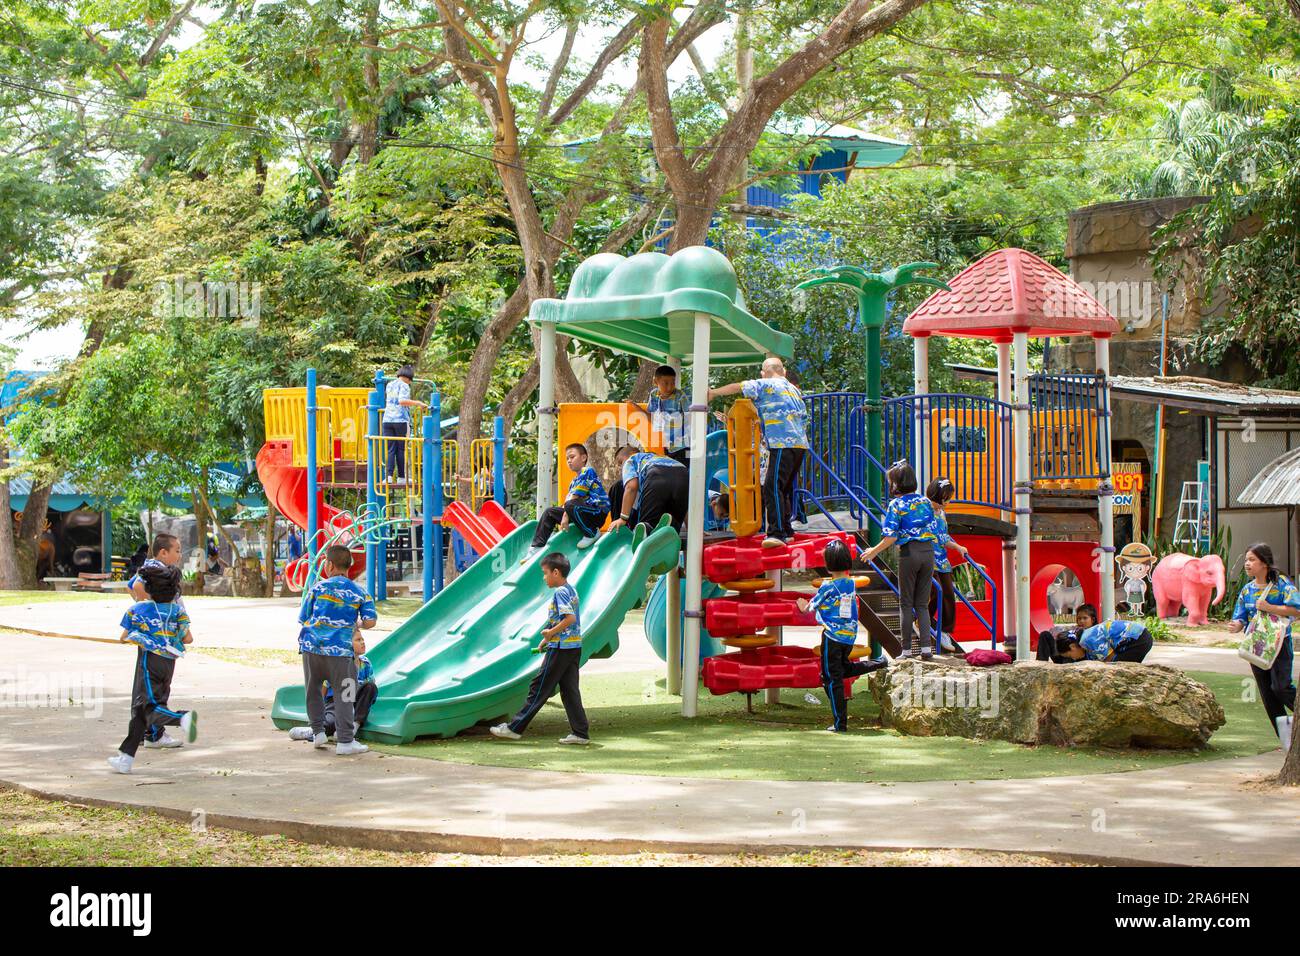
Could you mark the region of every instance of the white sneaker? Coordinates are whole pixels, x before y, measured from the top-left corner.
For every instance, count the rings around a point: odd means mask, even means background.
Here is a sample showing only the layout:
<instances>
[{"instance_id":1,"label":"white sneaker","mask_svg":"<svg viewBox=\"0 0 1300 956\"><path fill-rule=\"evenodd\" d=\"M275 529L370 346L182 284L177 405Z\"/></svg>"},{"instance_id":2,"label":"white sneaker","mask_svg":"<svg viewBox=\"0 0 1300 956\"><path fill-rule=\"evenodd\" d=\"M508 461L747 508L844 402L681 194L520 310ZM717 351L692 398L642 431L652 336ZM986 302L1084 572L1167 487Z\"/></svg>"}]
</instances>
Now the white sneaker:
<instances>
[{"instance_id":1,"label":"white sneaker","mask_svg":"<svg viewBox=\"0 0 1300 956\"><path fill-rule=\"evenodd\" d=\"M183 742L171 737L165 732L156 740L146 740L144 746L148 749L166 749L179 748L183 746Z\"/></svg>"},{"instance_id":2,"label":"white sneaker","mask_svg":"<svg viewBox=\"0 0 1300 956\"><path fill-rule=\"evenodd\" d=\"M1276 718L1275 722L1281 744L1282 752L1284 756L1288 753L1292 737L1292 731L1293 717L1289 716L1284 716Z\"/></svg>"},{"instance_id":3,"label":"white sneaker","mask_svg":"<svg viewBox=\"0 0 1300 956\"><path fill-rule=\"evenodd\" d=\"M181 717L180 728L186 742L193 743L197 737L197 713L193 710L189 710Z\"/></svg>"},{"instance_id":4,"label":"white sneaker","mask_svg":"<svg viewBox=\"0 0 1300 956\"><path fill-rule=\"evenodd\" d=\"M312 741L315 749L325 749L327 746L327 736L323 731L313 736Z\"/></svg>"},{"instance_id":5,"label":"white sneaker","mask_svg":"<svg viewBox=\"0 0 1300 956\"><path fill-rule=\"evenodd\" d=\"M542 552L543 548L530 547L519 561L520 566L528 563L540 553Z\"/></svg>"},{"instance_id":6,"label":"white sneaker","mask_svg":"<svg viewBox=\"0 0 1300 956\"><path fill-rule=\"evenodd\" d=\"M570 732L566 737L559 739L558 743L566 745L586 745L590 744L590 739L578 736Z\"/></svg>"},{"instance_id":7,"label":"white sneaker","mask_svg":"<svg viewBox=\"0 0 1300 956\"><path fill-rule=\"evenodd\" d=\"M310 727L306 726L292 727L289 733L289 739L296 741L308 741L313 739L313 733Z\"/></svg>"},{"instance_id":8,"label":"white sneaker","mask_svg":"<svg viewBox=\"0 0 1300 956\"><path fill-rule=\"evenodd\" d=\"M597 539L594 537L588 537L584 536L578 541L576 546L580 550L585 550L589 548L594 544L595 544Z\"/></svg>"},{"instance_id":9,"label":"white sneaker","mask_svg":"<svg viewBox=\"0 0 1300 956\"><path fill-rule=\"evenodd\" d=\"M521 739L522 735L511 730L507 724L503 723L490 727L489 732L494 736L504 739L516 740Z\"/></svg>"},{"instance_id":10,"label":"white sneaker","mask_svg":"<svg viewBox=\"0 0 1300 956\"><path fill-rule=\"evenodd\" d=\"M121 774L130 774L134 758L131 756L120 752L118 754L107 758L107 763L114 772Z\"/></svg>"},{"instance_id":11,"label":"white sneaker","mask_svg":"<svg viewBox=\"0 0 1300 956\"><path fill-rule=\"evenodd\" d=\"M338 743L336 746L336 755L345 756L355 755L365 753L369 751L369 747L357 741L353 741L348 743Z\"/></svg>"}]
</instances>

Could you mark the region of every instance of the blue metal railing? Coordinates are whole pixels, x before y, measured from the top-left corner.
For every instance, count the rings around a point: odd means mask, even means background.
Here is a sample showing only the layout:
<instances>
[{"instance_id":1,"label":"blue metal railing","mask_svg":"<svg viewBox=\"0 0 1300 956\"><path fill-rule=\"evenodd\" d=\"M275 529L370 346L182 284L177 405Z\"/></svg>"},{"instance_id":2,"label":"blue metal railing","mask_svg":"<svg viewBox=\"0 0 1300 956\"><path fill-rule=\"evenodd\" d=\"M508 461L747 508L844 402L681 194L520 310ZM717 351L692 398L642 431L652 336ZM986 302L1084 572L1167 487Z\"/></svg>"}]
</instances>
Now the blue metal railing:
<instances>
[{"instance_id":1,"label":"blue metal railing","mask_svg":"<svg viewBox=\"0 0 1300 956\"><path fill-rule=\"evenodd\" d=\"M886 461L908 460L919 476L947 476L954 484L953 502L994 508L1008 511L1012 509L1012 406L994 399L956 393L934 393L923 395L909 395L884 402L882 451Z\"/></svg>"},{"instance_id":2,"label":"blue metal railing","mask_svg":"<svg viewBox=\"0 0 1300 956\"><path fill-rule=\"evenodd\" d=\"M1030 429L1031 476L1036 480L1055 481L1102 479L1100 446L1108 431L1104 410L1105 394L1104 379L1093 373L1035 374L1029 378L1031 415L1035 416Z\"/></svg>"}]
</instances>

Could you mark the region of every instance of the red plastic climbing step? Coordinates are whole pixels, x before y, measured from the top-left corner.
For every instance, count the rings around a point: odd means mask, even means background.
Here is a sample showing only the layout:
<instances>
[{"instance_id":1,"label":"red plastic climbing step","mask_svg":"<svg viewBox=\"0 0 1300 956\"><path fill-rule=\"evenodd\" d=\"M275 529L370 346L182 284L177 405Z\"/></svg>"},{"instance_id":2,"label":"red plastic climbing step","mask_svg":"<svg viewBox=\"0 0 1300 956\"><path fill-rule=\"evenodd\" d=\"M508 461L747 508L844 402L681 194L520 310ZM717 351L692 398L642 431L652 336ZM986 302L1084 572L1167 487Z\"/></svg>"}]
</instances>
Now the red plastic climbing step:
<instances>
[{"instance_id":1,"label":"red plastic climbing step","mask_svg":"<svg viewBox=\"0 0 1300 956\"><path fill-rule=\"evenodd\" d=\"M711 598L705 602L705 627L713 637L728 637L756 633L770 627L799 625L816 626L814 614L800 612L795 601L809 598L808 594L797 592L762 592L736 597Z\"/></svg>"},{"instance_id":2,"label":"red plastic climbing step","mask_svg":"<svg viewBox=\"0 0 1300 956\"><path fill-rule=\"evenodd\" d=\"M821 686L819 657L815 649L799 646L783 645L741 650L708 658L703 663L702 683L715 696L730 693L752 693L771 688L815 688ZM846 698L851 696L852 685L856 678L844 680Z\"/></svg>"},{"instance_id":3,"label":"red plastic climbing step","mask_svg":"<svg viewBox=\"0 0 1300 956\"><path fill-rule=\"evenodd\" d=\"M842 531L813 534L798 534L790 544L764 549L761 535L706 546L703 555L703 569L705 576L717 583L760 576L769 571L796 568L814 568L822 565L822 553L829 540L842 540L848 545L852 554L856 555L856 545L852 536Z\"/></svg>"}]
</instances>

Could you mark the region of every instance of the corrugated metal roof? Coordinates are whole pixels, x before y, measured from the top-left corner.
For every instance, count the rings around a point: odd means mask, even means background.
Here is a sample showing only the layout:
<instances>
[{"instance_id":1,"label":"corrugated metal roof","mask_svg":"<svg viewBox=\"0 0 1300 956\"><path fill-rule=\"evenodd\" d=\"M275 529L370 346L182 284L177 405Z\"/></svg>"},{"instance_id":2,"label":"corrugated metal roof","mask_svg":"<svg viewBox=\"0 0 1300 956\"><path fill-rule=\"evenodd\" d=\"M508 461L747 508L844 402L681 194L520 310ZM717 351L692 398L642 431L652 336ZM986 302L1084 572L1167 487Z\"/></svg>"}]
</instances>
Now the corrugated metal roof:
<instances>
[{"instance_id":1,"label":"corrugated metal roof","mask_svg":"<svg viewBox=\"0 0 1300 956\"><path fill-rule=\"evenodd\" d=\"M1252 505L1300 505L1300 449L1296 449L1277 458L1264 467L1237 497L1241 503Z\"/></svg>"},{"instance_id":2,"label":"corrugated metal roof","mask_svg":"<svg viewBox=\"0 0 1300 956\"><path fill-rule=\"evenodd\" d=\"M1110 380L1114 397L1152 404L1161 404L1219 415L1300 416L1300 392L1223 382L1188 376L1139 376L1111 375ZM958 378L981 380L996 380L996 369L951 363L950 368Z\"/></svg>"}]
</instances>

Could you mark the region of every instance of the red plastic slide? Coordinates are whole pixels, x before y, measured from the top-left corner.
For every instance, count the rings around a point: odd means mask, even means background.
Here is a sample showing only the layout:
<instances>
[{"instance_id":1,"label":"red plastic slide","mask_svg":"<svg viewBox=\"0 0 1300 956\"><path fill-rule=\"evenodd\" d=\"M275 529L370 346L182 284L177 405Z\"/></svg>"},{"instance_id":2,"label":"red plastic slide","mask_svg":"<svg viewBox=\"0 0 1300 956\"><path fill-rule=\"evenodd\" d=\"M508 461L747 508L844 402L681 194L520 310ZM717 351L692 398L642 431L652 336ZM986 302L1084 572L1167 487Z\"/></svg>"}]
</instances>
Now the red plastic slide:
<instances>
[{"instance_id":1,"label":"red plastic slide","mask_svg":"<svg viewBox=\"0 0 1300 956\"><path fill-rule=\"evenodd\" d=\"M256 468L268 499L283 516L300 528L307 529L308 493L307 469L291 465L291 450L289 441L267 441L256 456ZM322 534L321 540L332 536L344 522L350 521L350 516L326 504L323 492L318 490L318 518ZM306 578L307 564L305 559L297 559L284 573L291 586L301 587ZM353 548L353 563L348 576L358 579L365 571L365 551ZM341 543L350 544L350 539L344 538Z\"/></svg>"},{"instance_id":2,"label":"red plastic slide","mask_svg":"<svg viewBox=\"0 0 1300 956\"><path fill-rule=\"evenodd\" d=\"M459 501L453 501L444 508L442 523L445 527L458 531L479 555L484 555L494 547L508 534L516 528L517 524L505 510L492 499L481 504L479 514L475 515L469 506Z\"/></svg>"}]
</instances>

